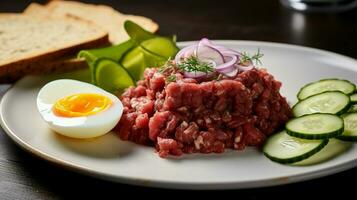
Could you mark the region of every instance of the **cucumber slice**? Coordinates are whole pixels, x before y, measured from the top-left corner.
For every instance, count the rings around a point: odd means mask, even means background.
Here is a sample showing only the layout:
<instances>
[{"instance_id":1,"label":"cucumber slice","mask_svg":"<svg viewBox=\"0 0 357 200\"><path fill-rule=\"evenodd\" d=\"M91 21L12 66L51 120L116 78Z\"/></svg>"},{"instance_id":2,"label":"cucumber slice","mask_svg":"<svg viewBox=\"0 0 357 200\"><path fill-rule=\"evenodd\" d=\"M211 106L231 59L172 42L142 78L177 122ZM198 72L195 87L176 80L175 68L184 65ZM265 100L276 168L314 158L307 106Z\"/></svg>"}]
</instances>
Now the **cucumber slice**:
<instances>
[{"instance_id":1,"label":"cucumber slice","mask_svg":"<svg viewBox=\"0 0 357 200\"><path fill-rule=\"evenodd\" d=\"M330 139L327 145L320 151L310 157L306 159L292 164L292 165L299 166L304 166L316 164L329 160L341 154L349 149L352 145L352 143L343 141L333 138L331 139Z\"/></svg>"},{"instance_id":2,"label":"cucumber slice","mask_svg":"<svg viewBox=\"0 0 357 200\"><path fill-rule=\"evenodd\" d=\"M342 115L342 116L344 123L345 128L342 134L336 138L346 141L357 141L357 113L350 113Z\"/></svg>"},{"instance_id":3,"label":"cucumber slice","mask_svg":"<svg viewBox=\"0 0 357 200\"><path fill-rule=\"evenodd\" d=\"M353 113L357 112L357 104L354 104L350 105L349 110L348 108L347 113Z\"/></svg>"},{"instance_id":4,"label":"cucumber slice","mask_svg":"<svg viewBox=\"0 0 357 200\"><path fill-rule=\"evenodd\" d=\"M102 88L112 93L117 94L123 92L126 87L132 86L135 84L129 72L123 67L119 64L113 60L105 58L99 58L95 63L95 69L96 67L95 76L97 81L97 85Z\"/></svg>"},{"instance_id":5,"label":"cucumber slice","mask_svg":"<svg viewBox=\"0 0 357 200\"><path fill-rule=\"evenodd\" d=\"M305 99L313 95L328 91L340 91L348 95L349 95L355 92L356 88L354 84L347 80L335 79L324 79L314 82L310 83L306 85L302 88L301 89L297 95L298 99L301 100Z\"/></svg>"},{"instance_id":6,"label":"cucumber slice","mask_svg":"<svg viewBox=\"0 0 357 200\"><path fill-rule=\"evenodd\" d=\"M302 139L290 136L284 130L268 138L263 148L263 152L265 156L274 161L285 164L297 162L308 158L313 155L319 151L328 143L328 139L322 140L310 140Z\"/></svg>"},{"instance_id":7,"label":"cucumber slice","mask_svg":"<svg viewBox=\"0 0 357 200\"><path fill-rule=\"evenodd\" d=\"M147 31L137 24L132 21L128 20L127 19L124 23L124 28L126 32L133 41L138 45L142 42L149 39L157 37L152 33L148 31Z\"/></svg>"},{"instance_id":8,"label":"cucumber slice","mask_svg":"<svg viewBox=\"0 0 357 200\"><path fill-rule=\"evenodd\" d=\"M300 138L307 139L326 139L337 136L343 133L344 125L343 119L336 115L320 113L306 115L290 120L286 125L286 131L289 135Z\"/></svg>"},{"instance_id":9,"label":"cucumber slice","mask_svg":"<svg viewBox=\"0 0 357 200\"><path fill-rule=\"evenodd\" d=\"M311 96L297 103L292 109L295 116L297 117L308 114L317 113L322 113L341 114L348 110L350 103L350 97L345 94L341 92L337 91L332 91L330 92L325 92Z\"/></svg>"},{"instance_id":10,"label":"cucumber slice","mask_svg":"<svg viewBox=\"0 0 357 200\"><path fill-rule=\"evenodd\" d=\"M357 103L357 93L350 95L350 99L351 103Z\"/></svg>"},{"instance_id":11,"label":"cucumber slice","mask_svg":"<svg viewBox=\"0 0 357 200\"><path fill-rule=\"evenodd\" d=\"M134 42L131 40L127 40L127 41L117 45L113 46L96 49L85 50L81 50L76 57L80 58L84 58L88 64L89 67L91 72L92 79L92 83L96 85L95 71L96 71L95 67L95 63L98 58L108 58L114 60L118 62L126 52L133 48L134 48Z\"/></svg>"},{"instance_id":12,"label":"cucumber slice","mask_svg":"<svg viewBox=\"0 0 357 200\"><path fill-rule=\"evenodd\" d=\"M165 61L171 57L175 56L179 49L174 42L170 39L165 37L154 37L156 38L149 39L144 41L140 44L143 49L150 52L150 53L155 54L164 58L166 60Z\"/></svg>"},{"instance_id":13,"label":"cucumber slice","mask_svg":"<svg viewBox=\"0 0 357 200\"><path fill-rule=\"evenodd\" d=\"M133 49L127 52L122 58L119 63L127 69L135 81L137 81L143 78L143 73L145 69L147 66L144 53L140 47L141 46L138 46Z\"/></svg>"}]
</instances>

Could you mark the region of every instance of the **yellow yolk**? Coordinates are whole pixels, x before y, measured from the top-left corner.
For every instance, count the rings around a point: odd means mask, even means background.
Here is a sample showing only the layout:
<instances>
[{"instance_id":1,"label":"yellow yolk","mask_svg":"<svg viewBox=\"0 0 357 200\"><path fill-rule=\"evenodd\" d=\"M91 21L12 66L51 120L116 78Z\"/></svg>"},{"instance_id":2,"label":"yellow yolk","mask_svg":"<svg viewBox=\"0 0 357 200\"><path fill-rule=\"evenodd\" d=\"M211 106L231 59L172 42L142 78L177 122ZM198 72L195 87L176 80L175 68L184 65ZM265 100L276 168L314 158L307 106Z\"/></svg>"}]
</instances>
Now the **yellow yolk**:
<instances>
[{"instance_id":1,"label":"yellow yolk","mask_svg":"<svg viewBox=\"0 0 357 200\"><path fill-rule=\"evenodd\" d=\"M57 100L53 107L53 111L55 115L65 117L76 117L92 115L103 111L107 109L112 103L111 99L105 96L98 94L93 94L90 93L86 94L76 94L67 96L61 99Z\"/></svg>"}]
</instances>

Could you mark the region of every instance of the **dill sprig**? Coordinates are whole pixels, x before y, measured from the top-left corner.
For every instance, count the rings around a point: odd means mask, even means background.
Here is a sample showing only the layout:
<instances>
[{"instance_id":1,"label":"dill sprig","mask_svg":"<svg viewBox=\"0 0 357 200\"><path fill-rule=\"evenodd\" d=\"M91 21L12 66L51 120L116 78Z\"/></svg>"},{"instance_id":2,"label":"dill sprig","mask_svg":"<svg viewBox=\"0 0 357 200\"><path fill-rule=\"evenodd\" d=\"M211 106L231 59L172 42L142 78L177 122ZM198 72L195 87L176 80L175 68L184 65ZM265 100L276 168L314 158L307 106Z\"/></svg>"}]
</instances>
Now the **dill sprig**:
<instances>
[{"instance_id":1,"label":"dill sprig","mask_svg":"<svg viewBox=\"0 0 357 200\"><path fill-rule=\"evenodd\" d=\"M173 75L168 76L166 80L168 81L166 82L175 82L177 78L176 76L172 74Z\"/></svg>"},{"instance_id":2,"label":"dill sprig","mask_svg":"<svg viewBox=\"0 0 357 200\"><path fill-rule=\"evenodd\" d=\"M168 69L172 68L174 66L173 61L172 59L171 61L171 56L163 65L159 67L158 71L161 73L162 73Z\"/></svg>"},{"instance_id":3,"label":"dill sprig","mask_svg":"<svg viewBox=\"0 0 357 200\"><path fill-rule=\"evenodd\" d=\"M214 71L213 66L209 63L199 61L197 57L192 56L183 61L182 63L178 64L178 68L184 71L189 72L202 72L207 73L212 72Z\"/></svg>"},{"instance_id":4,"label":"dill sprig","mask_svg":"<svg viewBox=\"0 0 357 200\"><path fill-rule=\"evenodd\" d=\"M261 65L262 63L260 59L261 58L265 55L260 52L260 49L258 49L258 52L252 55L250 55L250 54L246 52L242 52L240 58L242 63L252 62L250 63L254 64L254 62L257 66L257 64Z\"/></svg>"}]
</instances>

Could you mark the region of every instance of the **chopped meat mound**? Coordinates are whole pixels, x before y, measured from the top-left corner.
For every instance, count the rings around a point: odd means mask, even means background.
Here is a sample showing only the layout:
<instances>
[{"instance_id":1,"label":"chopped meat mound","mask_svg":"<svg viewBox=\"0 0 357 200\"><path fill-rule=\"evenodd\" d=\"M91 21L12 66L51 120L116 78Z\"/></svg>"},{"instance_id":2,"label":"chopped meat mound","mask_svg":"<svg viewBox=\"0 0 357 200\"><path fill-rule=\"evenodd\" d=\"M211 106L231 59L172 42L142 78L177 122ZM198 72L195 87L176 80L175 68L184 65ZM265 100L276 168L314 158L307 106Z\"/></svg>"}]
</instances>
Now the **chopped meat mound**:
<instances>
[{"instance_id":1,"label":"chopped meat mound","mask_svg":"<svg viewBox=\"0 0 357 200\"><path fill-rule=\"evenodd\" d=\"M219 80L198 80L190 78L184 78L180 72L174 73L175 79L159 72L157 68L150 68L145 71L144 75L145 79L138 81L137 86L128 88L120 97L125 109L116 130L122 140L129 140L139 144L154 146L161 157L166 157L170 155L180 156L184 153L222 153L227 148L241 150L248 146L259 146L263 144L267 136L278 130L292 116L290 108L285 98L280 95L279 90L282 84L263 69L254 69L239 73L233 78L224 77Z\"/></svg>"}]
</instances>

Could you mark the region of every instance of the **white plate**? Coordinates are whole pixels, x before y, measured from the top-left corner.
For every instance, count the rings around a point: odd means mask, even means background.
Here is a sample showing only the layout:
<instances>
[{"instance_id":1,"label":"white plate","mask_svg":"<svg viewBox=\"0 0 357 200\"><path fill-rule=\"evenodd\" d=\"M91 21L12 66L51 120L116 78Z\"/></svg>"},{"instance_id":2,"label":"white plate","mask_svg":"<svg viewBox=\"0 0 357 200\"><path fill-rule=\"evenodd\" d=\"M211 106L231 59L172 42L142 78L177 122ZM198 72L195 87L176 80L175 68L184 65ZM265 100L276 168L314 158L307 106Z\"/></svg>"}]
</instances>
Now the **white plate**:
<instances>
[{"instance_id":1,"label":"white plate","mask_svg":"<svg viewBox=\"0 0 357 200\"><path fill-rule=\"evenodd\" d=\"M36 109L36 96L41 86L54 77L43 78L28 76L17 82L4 96L1 102L1 119L2 127L13 140L25 149L40 157L71 169L100 178L131 184L168 188L201 189L220 189L260 187L290 183L310 179L327 175L351 168L357 165L357 149L354 145L350 151L324 163L312 166L302 167L295 167L277 164L264 157L262 153L253 148L248 148L241 152L229 151L223 154L207 155L202 154L186 155L177 159L160 159L153 148L141 146L128 142L120 141L115 134L111 133L97 139L87 140L78 140L66 138L52 132L41 119ZM357 75L357 64L356 60L343 56L321 50L282 44L246 41L215 41L218 43L239 50L254 52L259 48L265 54L262 61L267 70L283 83L282 92L292 104L295 100L295 96L298 91L305 83L323 78L333 77L349 79L354 82ZM181 42L180 46L191 44L190 42Z\"/></svg>"}]
</instances>

